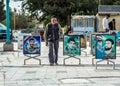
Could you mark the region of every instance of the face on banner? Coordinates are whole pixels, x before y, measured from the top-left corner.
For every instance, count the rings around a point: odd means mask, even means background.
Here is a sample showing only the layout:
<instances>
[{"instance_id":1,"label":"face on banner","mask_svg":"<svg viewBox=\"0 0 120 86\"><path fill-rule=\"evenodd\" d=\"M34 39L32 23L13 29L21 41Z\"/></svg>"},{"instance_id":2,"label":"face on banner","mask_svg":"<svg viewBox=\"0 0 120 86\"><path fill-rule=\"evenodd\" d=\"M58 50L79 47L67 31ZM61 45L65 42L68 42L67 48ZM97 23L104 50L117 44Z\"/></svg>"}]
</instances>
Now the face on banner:
<instances>
[{"instance_id":1,"label":"face on banner","mask_svg":"<svg viewBox=\"0 0 120 86\"><path fill-rule=\"evenodd\" d=\"M113 34L97 34L96 37L96 59L116 59L116 42L115 39L116 41L116 36Z\"/></svg>"},{"instance_id":2,"label":"face on banner","mask_svg":"<svg viewBox=\"0 0 120 86\"><path fill-rule=\"evenodd\" d=\"M83 32L74 32L68 35L76 35L80 37L80 47L82 48L86 48L86 44L87 38L86 34Z\"/></svg>"},{"instance_id":3,"label":"face on banner","mask_svg":"<svg viewBox=\"0 0 120 86\"><path fill-rule=\"evenodd\" d=\"M80 42L81 48L86 48L86 39L87 41L86 36L85 34L81 34L80 37Z\"/></svg>"},{"instance_id":4,"label":"face on banner","mask_svg":"<svg viewBox=\"0 0 120 86\"><path fill-rule=\"evenodd\" d=\"M64 47L63 54L66 55L80 55L80 42L79 38L80 40L79 36L69 35L70 36L66 35L64 37L64 41L63 45Z\"/></svg>"},{"instance_id":5,"label":"face on banner","mask_svg":"<svg viewBox=\"0 0 120 86\"><path fill-rule=\"evenodd\" d=\"M24 36L23 39L23 53L26 54L40 54L40 44L41 40L40 42L40 36Z\"/></svg>"}]
</instances>

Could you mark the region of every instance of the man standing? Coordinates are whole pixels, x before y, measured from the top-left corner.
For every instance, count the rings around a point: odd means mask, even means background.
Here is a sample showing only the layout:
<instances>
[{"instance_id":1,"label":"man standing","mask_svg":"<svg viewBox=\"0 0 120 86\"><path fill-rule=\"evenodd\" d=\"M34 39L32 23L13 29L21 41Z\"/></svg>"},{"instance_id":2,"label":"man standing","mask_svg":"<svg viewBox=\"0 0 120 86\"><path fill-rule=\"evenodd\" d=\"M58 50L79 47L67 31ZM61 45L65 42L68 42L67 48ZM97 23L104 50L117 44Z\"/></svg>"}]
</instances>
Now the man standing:
<instances>
[{"instance_id":1,"label":"man standing","mask_svg":"<svg viewBox=\"0 0 120 86\"><path fill-rule=\"evenodd\" d=\"M61 31L61 27L59 23L57 22L57 18L54 16L51 17L51 22L46 25L45 34L44 33L46 44L47 47L48 45L49 49L49 55L48 53L49 57L50 66L54 65L54 62L57 66L58 65L57 60L58 62L58 55L59 41L59 36Z\"/></svg>"},{"instance_id":2,"label":"man standing","mask_svg":"<svg viewBox=\"0 0 120 86\"><path fill-rule=\"evenodd\" d=\"M116 30L116 24L115 26L116 22L115 24L115 19L111 19L113 20L109 22L109 26L110 30Z\"/></svg>"},{"instance_id":3,"label":"man standing","mask_svg":"<svg viewBox=\"0 0 120 86\"><path fill-rule=\"evenodd\" d=\"M107 32L109 32L109 24L108 20L110 16L108 13L103 19L102 21L103 29Z\"/></svg>"}]
</instances>

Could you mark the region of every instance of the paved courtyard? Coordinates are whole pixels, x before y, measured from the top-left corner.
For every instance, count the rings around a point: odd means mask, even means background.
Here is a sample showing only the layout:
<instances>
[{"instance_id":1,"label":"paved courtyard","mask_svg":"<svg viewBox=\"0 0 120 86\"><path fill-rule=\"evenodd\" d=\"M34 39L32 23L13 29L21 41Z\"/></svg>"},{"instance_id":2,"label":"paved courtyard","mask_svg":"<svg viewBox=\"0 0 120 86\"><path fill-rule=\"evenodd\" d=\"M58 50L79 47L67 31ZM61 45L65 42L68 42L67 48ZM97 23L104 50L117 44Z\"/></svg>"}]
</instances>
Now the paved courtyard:
<instances>
[{"instance_id":1,"label":"paved courtyard","mask_svg":"<svg viewBox=\"0 0 120 86\"><path fill-rule=\"evenodd\" d=\"M37 58L41 59L41 65L39 65L39 61L34 59L31 59L26 61L26 65L24 65L24 59L29 58L25 56L24 56L22 52L23 51L18 50L17 47L17 43L14 43L14 48L16 52L0 52L0 86L120 86L120 49L118 46L117 49L117 55L116 60L112 60L115 62L115 69L113 69L113 66L110 62L108 65L106 61L100 62L96 69L95 65L92 65L92 58L94 58L94 56L90 55L90 49L89 45L85 50L81 50L87 52L87 56L83 51L80 56L76 56L76 57L81 59L81 64L79 64L79 60L74 58L70 58L65 60L65 63L66 65L63 64L64 62L63 60L68 57L67 56L63 56L63 44L64 43L60 42L59 53L59 62L58 60L59 65L49 66L48 55L48 47L46 47L44 42L42 42L41 51L41 55L38 57ZM2 47L4 43L0 43L0 51L4 50L3 49ZM97 61L99 60L95 60L94 63Z\"/></svg>"}]
</instances>

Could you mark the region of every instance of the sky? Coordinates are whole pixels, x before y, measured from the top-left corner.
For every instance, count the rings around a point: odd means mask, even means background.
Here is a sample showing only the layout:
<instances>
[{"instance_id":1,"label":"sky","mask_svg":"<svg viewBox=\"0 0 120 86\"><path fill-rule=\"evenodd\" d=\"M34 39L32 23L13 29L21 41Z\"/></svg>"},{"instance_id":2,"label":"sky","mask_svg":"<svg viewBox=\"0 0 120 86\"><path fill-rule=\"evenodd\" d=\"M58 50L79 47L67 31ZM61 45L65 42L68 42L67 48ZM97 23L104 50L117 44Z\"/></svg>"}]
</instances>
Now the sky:
<instances>
[{"instance_id":1,"label":"sky","mask_svg":"<svg viewBox=\"0 0 120 86\"><path fill-rule=\"evenodd\" d=\"M13 2L15 1L14 0L10 0L10 1L9 5L13 12L15 7L17 9L17 13L20 9L21 11L21 5L22 1ZM6 4L6 0L4 0L5 6ZM6 10L6 5L5 8Z\"/></svg>"}]
</instances>

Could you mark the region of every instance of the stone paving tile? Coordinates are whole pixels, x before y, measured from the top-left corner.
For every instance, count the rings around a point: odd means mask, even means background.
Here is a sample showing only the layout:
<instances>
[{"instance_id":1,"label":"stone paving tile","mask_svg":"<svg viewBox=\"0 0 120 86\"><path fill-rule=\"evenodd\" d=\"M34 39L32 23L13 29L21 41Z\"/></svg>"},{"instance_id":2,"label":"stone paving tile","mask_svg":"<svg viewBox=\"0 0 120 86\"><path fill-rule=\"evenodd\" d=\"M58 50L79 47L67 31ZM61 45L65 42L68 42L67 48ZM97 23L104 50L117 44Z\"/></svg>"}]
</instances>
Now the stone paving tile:
<instances>
[{"instance_id":1,"label":"stone paving tile","mask_svg":"<svg viewBox=\"0 0 120 86\"><path fill-rule=\"evenodd\" d=\"M113 86L115 85L105 84L101 85L97 84L70 84L72 85L68 84L69 85L64 84L59 86Z\"/></svg>"},{"instance_id":2,"label":"stone paving tile","mask_svg":"<svg viewBox=\"0 0 120 86\"><path fill-rule=\"evenodd\" d=\"M43 83L39 81L17 81L18 86L39 86L37 85L42 86L43 86Z\"/></svg>"},{"instance_id":3,"label":"stone paving tile","mask_svg":"<svg viewBox=\"0 0 120 86\"><path fill-rule=\"evenodd\" d=\"M42 65L32 65L37 63L38 62L32 59L26 62L29 64L25 65L24 64L24 59L28 57L25 57L21 51L19 54L19 58L18 55L17 57L18 53L14 53L14 55L9 53L6 53L10 55L6 55L5 53L1 55L3 59L9 57L11 61L11 62L6 61L2 63L4 63L4 68L2 68L6 70L6 86L120 86L119 81L120 83L120 60L118 57L116 61L115 61L117 65L116 66L116 70L114 70L112 69L112 65L106 65L106 62L100 63L101 64L96 71L95 66L92 65L92 60L93 56L92 55L86 56L82 55L77 57L81 59L81 65L78 65L78 60L77 60L73 58L68 59L67 58L66 63L70 65L63 65L63 59L67 57L65 55L64 57L62 51L63 53L62 47L64 46L60 46L59 54L59 58L58 63L61 65L55 66L49 66L48 56L44 53L48 52L47 48L48 47L42 46L42 52L40 57L37 57L41 59ZM76 83L72 83L64 84L66 83L61 83L60 80L65 79L74 79L75 78L79 79L80 78L90 80L90 82L88 83L81 83L83 82ZM106 78L104 80L104 77L108 77ZM44 42L41 43L44 44ZM18 43L14 44L17 45L17 44ZM59 44L62 45L62 43ZM112 78L113 76L114 78L114 79ZM89 46L88 49L89 50ZM89 53L89 51L87 52ZM47 49L44 49L45 48Z\"/></svg>"},{"instance_id":4,"label":"stone paving tile","mask_svg":"<svg viewBox=\"0 0 120 86\"><path fill-rule=\"evenodd\" d=\"M17 83L13 83L9 82L11 83L5 83L5 86L18 86Z\"/></svg>"},{"instance_id":5,"label":"stone paving tile","mask_svg":"<svg viewBox=\"0 0 120 86\"><path fill-rule=\"evenodd\" d=\"M3 86L4 84L4 77L2 72L0 72L0 86Z\"/></svg>"},{"instance_id":6,"label":"stone paving tile","mask_svg":"<svg viewBox=\"0 0 120 86\"><path fill-rule=\"evenodd\" d=\"M0 86L4 86L4 81L1 81L0 79Z\"/></svg>"}]
</instances>

